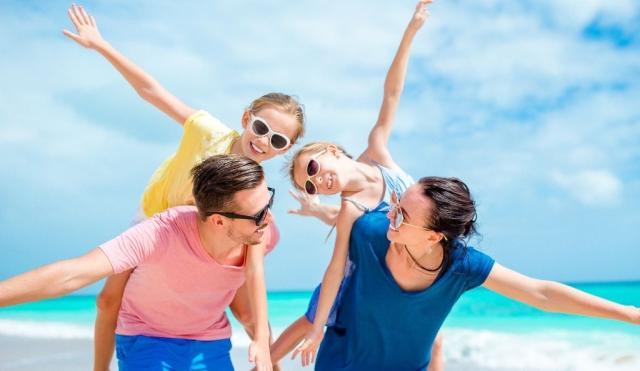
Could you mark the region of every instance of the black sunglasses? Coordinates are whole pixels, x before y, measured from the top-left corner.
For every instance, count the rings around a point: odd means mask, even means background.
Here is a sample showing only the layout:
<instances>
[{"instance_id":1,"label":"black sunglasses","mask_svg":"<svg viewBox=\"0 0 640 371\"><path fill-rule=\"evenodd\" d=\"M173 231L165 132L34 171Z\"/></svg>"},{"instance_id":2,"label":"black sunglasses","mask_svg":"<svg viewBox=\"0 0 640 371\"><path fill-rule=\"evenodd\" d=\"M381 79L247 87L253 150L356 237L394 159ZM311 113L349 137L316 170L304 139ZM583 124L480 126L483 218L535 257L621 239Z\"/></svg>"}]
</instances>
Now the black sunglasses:
<instances>
[{"instance_id":1,"label":"black sunglasses","mask_svg":"<svg viewBox=\"0 0 640 371\"><path fill-rule=\"evenodd\" d=\"M275 189L270 187L267 188L271 194L270 200L266 206L253 216L249 216L230 212L212 212L208 215L217 214L230 218L235 219L241 219L252 220L255 222L256 226L260 226L264 221L267 215L269 210L272 207L275 193Z\"/></svg>"}]
</instances>

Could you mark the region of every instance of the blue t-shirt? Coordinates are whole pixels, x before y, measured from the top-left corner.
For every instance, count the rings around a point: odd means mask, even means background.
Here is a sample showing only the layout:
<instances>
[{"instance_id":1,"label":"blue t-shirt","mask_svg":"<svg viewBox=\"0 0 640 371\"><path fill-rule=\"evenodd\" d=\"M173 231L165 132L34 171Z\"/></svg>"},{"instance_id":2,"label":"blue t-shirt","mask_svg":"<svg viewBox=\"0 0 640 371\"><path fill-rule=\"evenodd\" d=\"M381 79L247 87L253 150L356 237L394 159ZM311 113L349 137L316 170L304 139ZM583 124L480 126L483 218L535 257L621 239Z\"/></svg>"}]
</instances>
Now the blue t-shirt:
<instances>
[{"instance_id":1,"label":"blue t-shirt","mask_svg":"<svg viewBox=\"0 0 640 371\"><path fill-rule=\"evenodd\" d=\"M385 259L390 243L386 236L389 223L383 210L385 205L381 205L375 209L363 215L354 223L350 238L349 255L355 266L349 286L345 289L334 326L328 327L317 357L315 370L425 370L429 363L432 344L439 330L454 304L463 293L482 284L492 268L494 259L470 247L466 248L460 244L452 252L449 266L430 287L422 291L406 292L397 284L387 266Z\"/></svg>"}]
</instances>

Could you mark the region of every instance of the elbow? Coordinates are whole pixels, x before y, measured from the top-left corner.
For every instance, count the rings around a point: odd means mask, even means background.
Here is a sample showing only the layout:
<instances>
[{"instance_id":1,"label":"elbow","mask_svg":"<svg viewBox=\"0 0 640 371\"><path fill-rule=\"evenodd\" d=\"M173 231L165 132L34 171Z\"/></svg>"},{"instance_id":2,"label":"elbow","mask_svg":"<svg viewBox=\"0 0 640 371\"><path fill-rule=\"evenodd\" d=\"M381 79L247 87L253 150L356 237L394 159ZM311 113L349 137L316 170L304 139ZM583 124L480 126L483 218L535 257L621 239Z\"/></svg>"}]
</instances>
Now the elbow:
<instances>
[{"instance_id":1,"label":"elbow","mask_svg":"<svg viewBox=\"0 0 640 371\"><path fill-rule=\"evenodd\" d=\"M157 93L157 89L152 85L147 85L140 87L136 87L136 92L140 97L146 101L151 102L155 100L158 94Z\"/></svg>"},{"instance_id":2,"label":"elbow","mask_svg":"<svg viewBox=\"0 0 640 371\"><path fill-rule=\"evenodd\" d=\"M540 281L537 283L537 287L534 293L534 306L543 311L548 312L555 312L557 311L552 301L553 293L556 289L557 283L550 281Z\"/></svg>"}]
</instances>

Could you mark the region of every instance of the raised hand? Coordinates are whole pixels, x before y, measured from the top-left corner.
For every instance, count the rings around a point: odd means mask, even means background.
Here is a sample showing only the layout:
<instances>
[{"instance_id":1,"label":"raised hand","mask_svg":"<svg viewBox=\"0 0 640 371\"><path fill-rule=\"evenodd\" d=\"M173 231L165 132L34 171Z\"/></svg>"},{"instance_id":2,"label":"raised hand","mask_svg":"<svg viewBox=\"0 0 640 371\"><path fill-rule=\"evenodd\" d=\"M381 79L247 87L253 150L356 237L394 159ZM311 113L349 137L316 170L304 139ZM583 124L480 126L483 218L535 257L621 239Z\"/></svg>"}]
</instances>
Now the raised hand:
<instances>
[{"instance_id":1,"label":"raised hand","mask_svg":"<svg viewBox=\"0 0 640 371\"><path fill-rule=\"evenodd\" d=\"M308 195L307 193L295 190L288 190L293 198L300 203L300 209L291 209L288 211L290 214L294 214L304 216L316 216L317 210L319 203L319 197L316 195Z\"/></svg>"},{"instance_id":2,"label":"raised hand","mask_svg":"<svg viewBox=\"0 0 640 371\"><path fill-rule=\"evenodd\" d=\"M77 34L65 29L63 32L66 36L75 41L79 44L87 48L95 48L100 43L105 41L100 34L94 17L88 14L83 7L73 4L68 10L69 17L75 27Z\"/></svg>"},{"instance_id":3,"label":"raised hand","mask_svg":"<svg viewBox=\"0 0 640 371\"><path fill-rule=\"evenodd\" d=\"M433 2L433 0L420 0L416 6L416 8L412 18L410 22L410 27L417 29L421 28L430 14L427 10L427 5Z\"/></svg>"}]
</instances>

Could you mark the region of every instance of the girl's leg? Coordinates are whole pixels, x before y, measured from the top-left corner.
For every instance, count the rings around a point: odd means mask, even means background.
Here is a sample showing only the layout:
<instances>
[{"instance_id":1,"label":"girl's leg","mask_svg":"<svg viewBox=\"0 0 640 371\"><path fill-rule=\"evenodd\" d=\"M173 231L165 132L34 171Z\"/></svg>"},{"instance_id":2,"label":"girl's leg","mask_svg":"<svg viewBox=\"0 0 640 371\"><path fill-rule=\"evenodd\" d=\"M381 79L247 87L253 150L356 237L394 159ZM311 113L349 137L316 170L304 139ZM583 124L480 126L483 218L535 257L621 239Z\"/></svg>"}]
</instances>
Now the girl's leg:
<instances>
[{"instance_id":1,"label":"girl's leg","mask_svg":"<svg viewBox=\"0 0 640 371\"><path fill-rule=\"evenodd\" d=\"M307 332L308 332L312 329L313 325L305 316L302 316L288 327L271 346L271 358L273 363L276 364L289 353L302 341Z\"/></svg>"},{"instance_id":2,"label":"girl's leg","mask_svg":"<svg viewBox=\"0 0 640 371\"><path fill-rule=\"evenodd\" d=\"M444 357L442 349L443 343L443 336L440 331L437 335L435 340L432 346L431 356L431 360L428 367L428 371L444 371Z\"/></svg>"},{"instance_id":3,"label":"girl's leg","mask_svg":"<svg viewBox=\"0 0 640 371\"><path fill-rule=\"evenodd\" d=\"M131 270L107 278L104 286L97 298L97 314L94 335L94 371L108 371L113 354L115 345L115 332L118 314L125 287L131 273Z\"/></svg>"}]
</instances>

